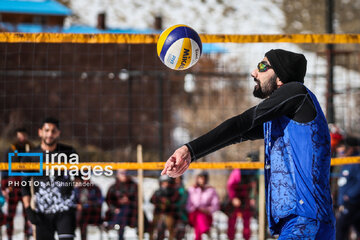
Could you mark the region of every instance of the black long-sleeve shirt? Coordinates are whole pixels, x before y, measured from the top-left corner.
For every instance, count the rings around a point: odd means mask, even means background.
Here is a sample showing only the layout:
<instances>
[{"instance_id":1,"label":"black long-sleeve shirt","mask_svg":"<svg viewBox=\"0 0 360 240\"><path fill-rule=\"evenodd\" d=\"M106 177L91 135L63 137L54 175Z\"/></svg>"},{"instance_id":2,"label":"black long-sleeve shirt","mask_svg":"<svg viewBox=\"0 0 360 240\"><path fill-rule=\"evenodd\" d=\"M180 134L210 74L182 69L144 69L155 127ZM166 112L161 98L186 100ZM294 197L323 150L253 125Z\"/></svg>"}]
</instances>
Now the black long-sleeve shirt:
<instances>
[{"instance_id":1,"label":"black long-sleeve shirt","mask_svg":"<svg viewBox=\"0 0 360 240\"><path fill-rule=\"evenodd\" d=\"M46 214L52 214L69 210L76 207L75 199L75 195L72 182L70 175L63 172L60 175L56 169L54 175L48 175L44 172L43 176L37 176L33 177L29 176L24 176L22 180L27 183L21 187L22 192L22 196L31 196L31 185L33 183L36 206L36 211ZM72 147L64 144L58 143L55 150L48 154L64 153L69 157L72 153L76 153L75 149ZM32 157L24 157L22 162L35 162L39 159ZM43 152L40 145L32 150L33 153Z\"/></svg>"},{"instance_id":2,"label":"black long-sleeve shirt","mask_svg":"<svg viewBox=\"0 0 360 240\"><path fill-rule=\"evenodd\" d=\"M263 123L277 118L282 116L286 116L291 119L297 122L302 123L310 122L315 118L317 113L311 98L306 88L302 83L296 82L291 82L281 86L272 93L269 98L266 99L259 104L251 108L239 115L227 120L212 130L196 139L186 144L190 151L191 155L193 161L217 150L229 145L247 140L254 140L264 138L263 127Z\"/></svg>"}]
</instances>

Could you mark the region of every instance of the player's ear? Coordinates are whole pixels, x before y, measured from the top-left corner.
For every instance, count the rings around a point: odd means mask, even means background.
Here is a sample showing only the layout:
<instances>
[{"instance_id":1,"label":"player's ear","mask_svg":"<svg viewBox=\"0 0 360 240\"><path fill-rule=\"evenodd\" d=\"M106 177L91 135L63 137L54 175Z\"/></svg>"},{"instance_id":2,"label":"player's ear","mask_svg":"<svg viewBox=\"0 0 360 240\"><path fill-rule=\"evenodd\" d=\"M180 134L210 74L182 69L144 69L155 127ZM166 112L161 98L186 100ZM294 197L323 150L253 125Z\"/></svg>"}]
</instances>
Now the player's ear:
<instances>
[{"instance_id":1,"label":"player's ear","mask_svg":"<svg viewBox=\"0 0 360 240\"><path fill-rule=\"evenodd\" d=\"M38 130L38 136L41 137L42 135L42 129L40 127Z\"/></svg>"},{"instance_id":2,"label":"player's ear","mask_svg":"<svg viewBox=\"0 0 360 240\"><path fill-rule=\"evenodd\" d=\"M282 86L284 84L279 78L278 76L276 79L276 83L278 88Z\"/></svg>"}]
</instances>

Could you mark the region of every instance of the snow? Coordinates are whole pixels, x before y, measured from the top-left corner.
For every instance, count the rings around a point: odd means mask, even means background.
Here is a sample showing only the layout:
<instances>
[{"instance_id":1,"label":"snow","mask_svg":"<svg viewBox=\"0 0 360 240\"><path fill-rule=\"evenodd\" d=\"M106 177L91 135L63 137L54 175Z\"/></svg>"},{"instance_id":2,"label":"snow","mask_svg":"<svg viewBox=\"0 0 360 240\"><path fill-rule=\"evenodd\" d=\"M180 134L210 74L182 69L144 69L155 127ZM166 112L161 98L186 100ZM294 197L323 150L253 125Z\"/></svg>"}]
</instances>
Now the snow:
<instances>
[{"instance_id":1,"label":"snow","mask_svg":"<svg viewBox=\"0 0 360 240\"><path fill-rule=\"evenodd\" d=\"M66 24L74 24L79 23L96 26L97 14L101 12L106 12L106 23L109 28L127 28L148 29L153 27L155 16L163 16L163 29L176 24L187 24L200 33L215 34L281 34L286 19L282 7L282 0L259 0L255 1L249 0L186 0L180 1L174 0L70 0L70 7L78 18L69 18ZM295 44L283 43L268 43L258 44L252 43L248 44L227 44L221 45L229 51L219 58L219 63L223 71L238 72L249 72L249 89L253 89L253 82L250 77L251 72L259 61L263 58L265 52L273 48L283 48L291 51L302 52L308 60L308 70L305 83L317 96L321 105L325 108L326 78L326 60L312 52L305 51ZM350 78L350 87L359 87L359 73L349 71L341 67L336 67L334 72L335 90L342 89ZM313 75L322 76L314 79Z\"/></svg>"},{"instance_id":2,"label":"snow","mask_svg":"<svg viewBox=\"0 0 360 240\"><path fill-rule=\"evenodd\" d=\"M249 1L229 0L225 1L209 0L205 1L199 0L186 0L182 1L174 0L149 0L145 1L137 0L71 0L70 7L80 19L81 23L85 23L96 27L97 14L101 12L106 12L107 18L107 25L111 28L152 28L155 16L160 14L163 18L163 28L180 23L189 25L201 33L205 33L214 34L218 33L237 34L252 34L281 33L282 25L285 19L279 4L267 0Z\"/></svg>"}]
</instances>

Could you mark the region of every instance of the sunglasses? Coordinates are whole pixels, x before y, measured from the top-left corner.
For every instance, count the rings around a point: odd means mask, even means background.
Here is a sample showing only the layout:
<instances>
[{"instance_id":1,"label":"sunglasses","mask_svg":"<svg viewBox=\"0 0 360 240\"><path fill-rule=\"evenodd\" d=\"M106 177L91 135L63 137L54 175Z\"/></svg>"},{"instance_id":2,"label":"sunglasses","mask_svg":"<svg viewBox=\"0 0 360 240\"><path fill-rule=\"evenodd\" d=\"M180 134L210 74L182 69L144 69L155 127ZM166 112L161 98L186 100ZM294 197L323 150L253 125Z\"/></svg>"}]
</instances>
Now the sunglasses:
<instances>
[{"instance_id":1,"label":"sunglasses","mask_svg":"<svg viewBox=\"0 0 360 240\"><path fill-rule=\"evenodd\" d=\"M259 62L257 66L258 71L261 72L265 72L273 67L266 62L264 61L261 62Z\"/></svg>"}]
</instances>

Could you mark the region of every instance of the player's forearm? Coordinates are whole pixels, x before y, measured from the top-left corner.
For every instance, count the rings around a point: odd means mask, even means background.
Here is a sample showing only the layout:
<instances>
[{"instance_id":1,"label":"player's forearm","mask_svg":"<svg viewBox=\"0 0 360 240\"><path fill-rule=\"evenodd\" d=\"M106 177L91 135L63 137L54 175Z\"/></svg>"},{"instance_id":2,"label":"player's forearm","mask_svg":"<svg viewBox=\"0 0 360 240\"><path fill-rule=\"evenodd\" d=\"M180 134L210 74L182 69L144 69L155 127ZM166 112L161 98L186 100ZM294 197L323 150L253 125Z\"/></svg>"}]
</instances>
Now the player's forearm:
<instances>
[{"instance_id":1,"label":"player's forearm","mask_svg":"<svg viewBox=\"0 0 360 240\"><path fill-rule=\"evenodd\" d=\"M254 109L252 108L242 114L227 120L212 130L198 138L193 140L185 145L189 148L189 150L193 161L197 159L205 156L220 149L232 144L242 142L240 141L247 140L242 138L242 134L248 131L252 126L252 117Z\"/></svg>"},{"instance_id":2,"label":"player's forearm","mask_svg":"<svg viewBox=\"0 0 360 240\"><path fill-rule=\"evenodd\" d=\"M29 195L26 195L25 197L24 195L22 199L23 203L25 209L29 207L30 205L30 201L31 199Z\"/></svg>"}]
</instances>

